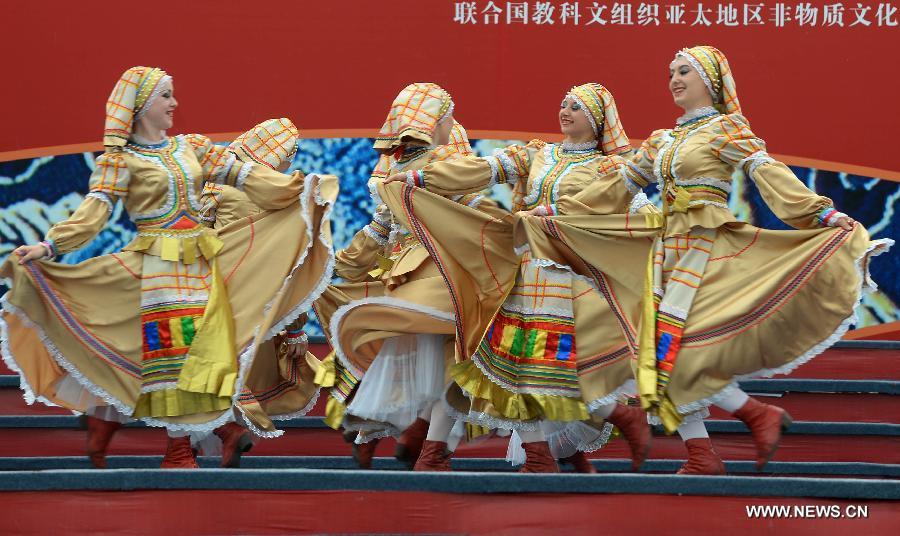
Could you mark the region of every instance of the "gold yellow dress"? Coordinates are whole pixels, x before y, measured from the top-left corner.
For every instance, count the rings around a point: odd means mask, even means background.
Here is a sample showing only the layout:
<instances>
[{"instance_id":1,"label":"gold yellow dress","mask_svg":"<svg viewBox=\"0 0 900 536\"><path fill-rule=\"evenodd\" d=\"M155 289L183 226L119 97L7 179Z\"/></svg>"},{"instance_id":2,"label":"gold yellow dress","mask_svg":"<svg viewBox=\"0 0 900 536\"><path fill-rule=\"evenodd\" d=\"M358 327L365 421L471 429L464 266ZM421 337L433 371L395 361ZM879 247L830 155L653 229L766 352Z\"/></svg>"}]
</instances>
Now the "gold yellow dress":
<instances>
[{"instance_id":1,"label":"gold yellow dress","mask_svg":"<svg viewBox=\"0 0 900 536\"><path fill-rule=\"evenodd\" d=\"M415 419L415 415L439 396L445 385L445 361L452 360L453 315L444 281L420 243L381 205L372 222L356 234L350 245L336 255L335 273L346 282L330 287L317 302L316 310L337 355L335 376L337 389L332 391L333 398L350 407L343 421L345 428L369 432L367 439L398 434ZM399 157L385 157L372 175L377 182L399 170L420 169L429 163L454 158L460 154L456 144L433 148L423 147L411 148ZM456 201L499 210L493 202L479 196L467 196ZM380 354L379 363L386 368L370 376L352 397L347 396L365 376ZM461 126L456 126L454 137L466 138ZM390 386L380 379L389 377L394 379Z\"/></svg>"},{"instance_id":2,"label":"gold yellow dress","mask_svg":"<svg viewBox=\"0 0 900 536\"><path fill-rule=\"evenodd\" d=\"M629 178L656 179L666 198L667 213L664 231L654 245L652 283L656 328L648 342L653 360L644 361L652 379L641 383L643 398L669 399L680 416L695 413L728 394L738 379L789 373L837 341L855 320L854 310L864 288L871 286L866 267L869 258L887 247L884 241L870 241L866 230L857 223L853 231L823 226L823 218L833 213L831 201L810 191L785 165L773 160L765 154L765 144L755 136L742 116L709 109L669 130L655 131L637 152L626 174ZM799 230L791 231L765 230L737 221L727 206L735 169L746 172L776 216Z\"/></svg>"},{"instance_id":3,"label":"gold yellow dress","mask_svg":"<svg viewBox=\"0 0 900 536\"><path fill-rule=\"evenodd\" d=\"M12 288L2 299L3 358L20 376L27 397L81 411L93 406L112 405L121 413L173 431L209 432L232 418L232 408L238 408L258 432L269 426L259 402L246 385L259 347L305 310L330 280L332 251L328 213L338 193L334 177L285 175L258 164L239 162L233 153L198 135L168 137L156 147L128 142L136 103L135 92L154 71L136 67L127 71L114 90L107 107L106 152L97 158L88 196L69 219L52 227L47 236L56 254L77 249L96 235L106 222L114 204L121 200L137 227L137 237L121 251L69 266L43 260L20 265L13 259L6 260L0 272L12 280ZM234 185L268 213L257 219L243 219L218 233L200 224L200 194L206 182ZM59 398L56 387L74 381L84 389L79 397Z\"/></svg>"},{"instance_id":4,"label":"gold yellow dress","mask_svg":"<svg viewBox=\"0 0 900 536\"><path fill-rule=\"evenodd\" d=\"M664 218L645 271L647 283L637 375L642 403L659 417L668 430L674 430L684 417L704 418L707 406L729 395L739 379L787 374L831 346L855 321L854 310L863 292L874 287L867 270L870 258L888 249L892 240L871 241L865 229L858 222L850 232L834 225L840 217L829 199L812 193L786 166L767 155L765 143L754 134L742 114L730 68L723 54L712 47L697 47L679 52L706 78L717 107L701 108L681 118L674 129L655 131L643 144L624 173L625 180L643 181L656 180L664 199ZM736 170L753 182L774 214L797 230L775 232L737 221L727 205Z\"/></svg>"},{"instance_id":5,"label":"gold yellow dress","mask_svg":"<svg viewBox=\"0 0 900 536\"><path fill-rule=\"evenodd\" d=\"M332 286L317 303L316 311L336 354L335 374L327 379L336 382L329 405L329 423L367 432L360 437L366 440L400 433L417 418L418 413L440 397L445 385L445 362L452 354L453 314L445 284L428 254L415 239L382 204L374 187L391 174L417 170L432 162L448 160L472 153L465 131L459 123L453 122L449 144L433 147L433 132L442 120L452 120L453 103L448 93L434 83L414 83L404 88L393 102L384 125L376 138L375 147L381 156L369 182L376 208L373 221L357 233L350 245L337 254L336 272L346 283ZM480 204L481 200L470 196L456 201Z\"/></svg>"},{"instance_id":6,"label":"gold yellow dress","mask_svg":"<svg viewBox=\"0 0 900 536\"><path fill-rule=\"evenodd\" d=\"M283 337L280 333L270 342L259 346L256 359L248 374L245 384L246 390L240 401L257 403L261 409L250 422L258 436L270 435L275 429L272 420L284 420L306 415L316 404L320 390L313 380L321 367L321 362L309 351L302 358L292 359L287 356ZM252 162L279 170L284 163L290 163L295 153L299 132L290 120L283 118L265 121L236 139L229 147L241 161ZM219 233L226 232L229 227L244 219L259 220L266 213L252 202L245 193L231 186L206 182L200 201L201 206L200 219ZM287 329L303 329L298 319ZM313 253L328 264L328 257ZM319 243L313 246L321 249L325 244Z\"/></svg>"},{"instance_id":7,"label":"gold yellow dress","mask_svg":"<svg viewBox=\"0 0 900 536\"><path fill-rule=\"evenodd\" d=\"M459 389L451 389L446 396L455 417L487 427L535 430L539 421L590 422L594 433L579 439L578 450L595 450L607 440L611 428L589 414L592 409L615 402L632 376L631 361L637 350L635 343L640 294L607 281L598 273L593 273L579 254L555 238L556 227L573 219L584 222L583 210L622 214L626 220L634 193L624 184L618 171L626 162L618 155L629 150L611 95L602 86L591 84L571 90L584 102L592 97L603 103L603 111L590 110L602 125L602 140L583 147L533 141L524 146L511 146L490 157L465 159L430 165L410 177L407 184L391 183L382 189L382 196L394 214L400 214L430 254L450 290L456 321L457 363L450 372ZM513 186L513 211L541 208L547 217L490 214L449 202L441 196L462 194L504 182Z\"/></svg>"}]
</instances>

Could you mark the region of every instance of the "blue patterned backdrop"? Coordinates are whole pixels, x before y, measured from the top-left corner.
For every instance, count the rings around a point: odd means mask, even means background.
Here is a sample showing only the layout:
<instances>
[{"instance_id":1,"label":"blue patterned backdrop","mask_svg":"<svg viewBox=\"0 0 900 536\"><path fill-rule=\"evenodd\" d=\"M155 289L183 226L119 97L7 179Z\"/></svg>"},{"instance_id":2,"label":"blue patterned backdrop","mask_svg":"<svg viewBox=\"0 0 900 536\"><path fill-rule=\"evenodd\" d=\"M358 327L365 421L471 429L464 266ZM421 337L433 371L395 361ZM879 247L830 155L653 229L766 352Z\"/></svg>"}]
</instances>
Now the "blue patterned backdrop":
<instances>
[{"instance_id":1,"label":"blue patterned backdrop","mask_svg":"<svg viewBox=\"0 0 900 536\"><path fill-rule=\"evenodd\" d=\"M5 258L18 244L39 242L52 223L65 219L77 207L86 191L88 177L93 169L95 152L38 158L0 163L0 259ZM336 248L344 247L358 229L369 221L373 207L365 184L378 158L369 139L303 139L291 168L338 175L341 181L341 192L332 217ZM813 190L834 200L837 207L863 223L875 238L888 237L897 240L900 235L900 216L894 212L900 207L900 183L867 177L795 167L794 172ZM861 327L900 319L900 276L900 256L893 252L876 258L870 269L881 290L866 298L859 313ZM62 256L61 262L75 263L94 256L118 250L131 240L135 229L119 203L110 222L101 234L83 249ZM768 209L751 181L739 178L730 205L739 218L765 228L784 229L788 228ZM516 140L479 140L472 143L478 154L487 154ZM509 190L499 185L493 192L498 201L509 206ZM310 326L311 333L318 332L318 326ZM0 285L0 295L7 290Z\"/></svg>"}]
</instances>

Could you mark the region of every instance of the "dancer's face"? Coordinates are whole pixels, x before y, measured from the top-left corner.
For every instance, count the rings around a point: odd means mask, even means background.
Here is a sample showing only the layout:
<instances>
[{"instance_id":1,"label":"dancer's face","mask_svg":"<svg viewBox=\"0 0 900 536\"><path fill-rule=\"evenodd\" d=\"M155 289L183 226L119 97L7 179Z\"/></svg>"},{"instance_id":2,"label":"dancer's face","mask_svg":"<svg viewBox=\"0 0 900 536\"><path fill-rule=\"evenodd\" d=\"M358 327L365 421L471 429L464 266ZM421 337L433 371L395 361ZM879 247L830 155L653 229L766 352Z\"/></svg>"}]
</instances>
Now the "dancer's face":
<instances>
[{"instance_id":1,"label":"dancer's face","mask_svg":"<svg viewBox=\"0 0 900 536\"><path fill-rule=\"evenodd\" d=\"M673 96L675 104L687 111L706 106L712 106L713 102L708 89L703 80L687 59L679 57L670 64L670 75L669 88Z\"/></svg>"},{"instance_id":2,"label":"dancer's face","mask_svg":"<svg viewBox=\"0 0 900 536\"><path fill-rule=\"evenodd\" d=\"M167 130L173 126L174 120L174 112L178 105L178 103L174 96L174 89L172 81L169 79L162 82L158 96L151 102L149 107L139 121L150 131L162 131Z\"/></svg>"},{"instance_id":3,"label":"dancer's face","mask_svg":"<svg viewBox=\"0 0 900 536\"><path fill-rule=\"evenodd\" d=\"M452 114L443 118L436 126L433 132L432 143L436 146L449 144L454 123Z\"/></svg>"},{"instance_id":4,"label":"dancer's face","mask_svg":"<svg viewBox=\"0 0 900 536\"><path fill-rule=\"evenodd\" d=\"M579 142L588 141L595 138L593 128L586 115L589 111L583 109L579 103L570 96L567 95L562 102L559 113L559 118L561 133L566 137L568 141Z\"/></svg>"}]
</instances>

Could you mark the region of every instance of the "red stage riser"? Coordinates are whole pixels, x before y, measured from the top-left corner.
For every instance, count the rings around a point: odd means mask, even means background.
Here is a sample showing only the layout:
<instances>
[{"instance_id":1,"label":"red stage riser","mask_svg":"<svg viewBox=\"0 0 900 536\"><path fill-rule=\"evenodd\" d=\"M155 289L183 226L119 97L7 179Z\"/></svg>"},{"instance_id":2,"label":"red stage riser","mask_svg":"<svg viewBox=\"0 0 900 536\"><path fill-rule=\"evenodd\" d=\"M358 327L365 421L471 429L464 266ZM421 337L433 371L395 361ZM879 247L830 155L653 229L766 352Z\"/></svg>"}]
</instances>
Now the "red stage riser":
<instances>
[{"instance_id":1,"label":"red stage riser","mask_svg":"<svg viewBox=\"0 0 900 536\"><path fill-rule=\"evenodd\" d=\"M780 397L756 396L760 401L776 405L786 410L795 421L886 423L900 424L900 398L890 395L858 394L800 393L789 393ZM716 407L710 407L711 419L734 420L733 416Z\"/></svg>"},{"instance_id":2,"label":"red stage riser","mask_svg":"<svg viewBox=\"0 0 900 536\"><path fill-rule=\"evenodd\" d=\"M759 397L760 400L777 405L788 411L796 421L840 422L863 422L900 424L900 408L897 397L889 395L855 394L790 393L781 397ZM0 389L0 415L72 415L71 411L60 408L49 407L42 404L27 405L22 398L20 390L15 389ZM309 417L320 417L324 415L327 398L321 395L318 404L308 413ZM714 406L711 410L712 419L734 420L732 416Z\"/></svg>"},{"instance_id":3,"label":"red stage riser","mask_svg":"<svg viewBox=\"0 0 900 536\"><path fill-rule=\"evenodd\" d=\"M774 460L779 461L900 463L900 438L877 436L829 436L795 435L784 438ZM21 429L0 429L0 456L83 456L86 437L85 432L76 430ZM338 433L330 430L288 429L284 437L259 442L249 455L290 456L350 456L351 448ZM163 455L167 438L163 430L143 429L126 429L117 434L110 447L110 455ZM720 455L727 460L755 460L755 450L749 434L713 434L713 443ZM459 457L488 458L505 458L508 441L504 438L492 438L460 446L457 453ZM686 459L686 451L681 440L676 436L656 436L649 456L654 459ZM628 458L630 454L624 440L613 440L607 446L590 455L595 458ZM392 456L395 442L389 438L378 444L376 456Z\"/></svg>"},{"instance_id":4,"label":"red stage riser","mask_svg":"<svg viewBox=\"0 0 900 536\"><path fill-rule=\"evenodd\" d=\"M799 393L790 393L781 397L758 397L762 401L778 405L788 411L796 421L840 422L863 422L900 424L900 409L897 398L890 395ZM72 415L71 411L56 407L49 407L42 404L26 405L19 390L6 389L0 391L0 415ZM322 395L315 407L307 414L311 417L320 417L324 415L327 398ZM712 419L733 420L732 416L714 406L711 410Z\"/></svg>"},{"instance_id":5,"label":"red stage riser","mask_svg":"<svg viewBox=\"0 0 900 536\"><path fill-rule=\"evenodd\" d=\"M876 380L900 380L900 350L874 349L859 349L831 348L786 376L781 374L775 378L783 378L788 377L797 379Z\"/></svg>"},{"instance_id":6,"label":"red stage riser","mask_svg":"<svg viewBox=\"0 0 900 536\"><path fill-rule=\"evenodd\" d=\"M73 415L72 411L59 407L46 406L45 404L37 403L30 405L26 404L24 400L22 391L16 388L5 388L0 390L0 415Z\"/></svg>"},{"instance_id":7,"label":"red stage riser","mask_svg":"<svg viewBox=\"0 0 900 536\"><path fill-rule=\"evenodd\" d=\"M601 494L454 494L427 492L371 491L198 491L143 491L0 492L0 509L6 533L25 535L66 534L185 534L200 535L229 534L396 533L433 533L506 535L557 534L664 534L668 535L789 533L793 536L832 534L892 534L900 524L900 510L894 502L820 499ZM843 513L849 505L869 507L867 519L756 519L747 517L747 505L836 506Z\"/></svg>"}]
</instances>

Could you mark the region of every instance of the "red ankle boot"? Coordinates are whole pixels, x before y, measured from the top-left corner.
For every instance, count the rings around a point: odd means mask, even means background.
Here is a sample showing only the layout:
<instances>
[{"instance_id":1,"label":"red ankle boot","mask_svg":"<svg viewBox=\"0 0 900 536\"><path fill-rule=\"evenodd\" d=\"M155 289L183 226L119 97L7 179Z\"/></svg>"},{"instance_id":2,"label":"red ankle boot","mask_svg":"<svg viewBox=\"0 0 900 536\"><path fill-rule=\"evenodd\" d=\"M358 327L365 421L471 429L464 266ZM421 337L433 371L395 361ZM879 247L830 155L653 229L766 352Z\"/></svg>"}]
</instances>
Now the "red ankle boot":
<instances>
[{"instance_id":1,"label":"red ankle boot","mask_svg":"<svg viewBox=\"0 0 900 536\"><path fill-rule=\"evenodd\" d=\"M574 467L576 473L581 473L594 474L598 472L586 456L584 452L577 451L572 455L564 458L560 458L559 461L570 464Z\"/></svg>"},{"instance_id":2,"label":"red ankle boot","mask_svg":"<svg viewBox=\"0 0 900 536\"><path fill-rule=\"evenodd\" d=\"M353 457L360 469L371 469L373 457L377 446L381 439L377 438L364 443L353 443Z\"/></svg>"},{"instance_id":3,"label":"red ankle boot","mask_svg":"<svg viewBox=\"0 0 900 536\"><path fill-rule=\"evenodd\" d=\"M781 438L782 432L788 428L792 422L791 418L783 409L776 406L762 403L750 397L747 402L732 415L744 422L751 432L757 451L757 470L761 470L774 455L778 447Z\"/></svg>"},{"instance_id":4,"label":"red ankle boot","mask_svg":"<svg viewBox=\"0 0 900 536\"><path fill-rule=\"evenodd\" d=\"M234 422L229 422L215 430L214 434L222 440L222 452L221 467L226 468L236 468L240 467L240 460L243 453L248 451L252 448L253 444L250 433L243 427Z\"/></svg>"},{"instance_id":5,"label":"red ankle boot","mask_svg":"<svg viewBox=\"0 0 900 536\"><path fill-rule=\"evenodd\" d=\"M713 448L709 438L697 438L684 441L689 454L687 462L677 471L677 474L688 475L725 475L725 468L723 462Z\"/></svg>"},{"instance_id":6,"label":"red ankle boot","mask_svg":"<svg viewBox=\"0 0 900 536\"><path fill-rule=\"evenodd\" d=\"M102 420L91 416L86 416L87 433L87 445L86 450L91 462L95 468L102 469L107 468L106 453L112 437L122 424L118 422Z\"/></svg>"},{"instance_id":7,"label":"red ankle boot","mask_svg":"<svg viewBox=\"0 0 900 536\"><path fill-rule=\"evenodd\" d=\"M526 462L518 473L559 473L559 467L550 452L548 441L524 443L522 444L526 454Z\"/></svg>"},{"instance_id":8,"label":"red ankle boot","mask_svg":"<svg viewBox=\"0 0 900 536\"><path fill-rule=\"evenodd\" d=\"M619 404L606 420L616 426L627 441L632 454L632 471L638 471L649 453L652 435L646 414L643 410L637 407L626 406Z\"/></svg>"},{"instance_id":9,"label":"red ankle boot","mask_svg":"<svg viewBox=\"0 0 900 536\"><path fill-rule=\"evenodd\" d=\"M397 441L395 452L395 458L400 461L405 462L411 469L417 460L421 452L423 443L426 438L430 422L418 417L415 422L405 430Z\"/></svg>"},{"instance_id":10,"label":"red ankle boot","mask_svg":"<svg viewBox=\"0 0 900 536\"><path fill-rule=\"evenodd\" d=\"M413 471L436 471L445 472L452 471L450 464L450 459L452 455L448 450L446 442L424 440L421 452L413 468Z\"/></svg>"},{"instance_id":11,"label":"red ankle boot","mask_svg":"<svg viewBox=\"0 0 900 536\"><path fill-rule=\"evenodd\" d=\"M165 455L160 468L187 469L198 468L189 437L179 437L175 438L169 437Z\"/></svg>"}]
</instances>

